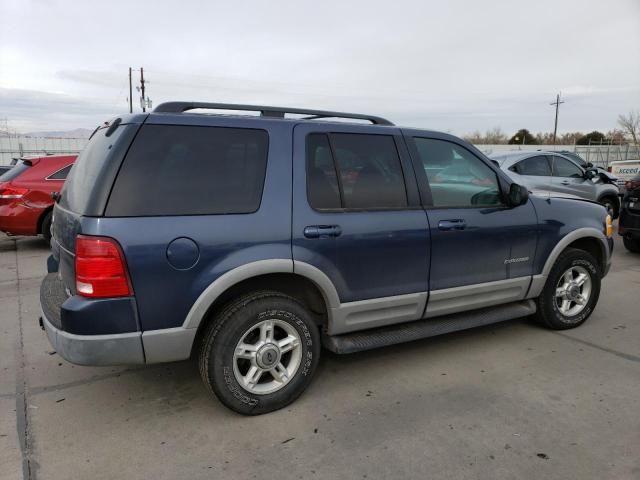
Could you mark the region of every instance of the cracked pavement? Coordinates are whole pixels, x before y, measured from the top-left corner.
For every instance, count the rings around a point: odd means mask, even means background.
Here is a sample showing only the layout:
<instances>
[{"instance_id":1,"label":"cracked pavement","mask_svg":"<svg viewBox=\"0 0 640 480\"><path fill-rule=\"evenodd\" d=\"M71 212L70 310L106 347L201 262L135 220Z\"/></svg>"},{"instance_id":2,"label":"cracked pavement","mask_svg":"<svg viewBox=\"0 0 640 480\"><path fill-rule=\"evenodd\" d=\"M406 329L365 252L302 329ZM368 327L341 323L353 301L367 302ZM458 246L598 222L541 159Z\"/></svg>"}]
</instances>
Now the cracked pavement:
<instances>
[{"instance_id":1,"label":"cracked pavement","mask_svg":"<svg viewBox=\"0 0 640 480\"><path fill-rule=\"evenodd\" d=\"M80 367L69 364L53 352L37 322L39 288L49 250L36 238L8 238L0 233L0 479L111 479L117 476L131 479L224 478L403 478L500 479L505 478L640 479L640 300L640 256L627 253L617 236L612 271L604 281L599 305L585 326L564 333L544 330L524 319L348 356L324 353L315 380L301 399L282 411L258 417L242 417L229 411L205 391L194 361L144 367Z\"/></svg>"}]
</instances>

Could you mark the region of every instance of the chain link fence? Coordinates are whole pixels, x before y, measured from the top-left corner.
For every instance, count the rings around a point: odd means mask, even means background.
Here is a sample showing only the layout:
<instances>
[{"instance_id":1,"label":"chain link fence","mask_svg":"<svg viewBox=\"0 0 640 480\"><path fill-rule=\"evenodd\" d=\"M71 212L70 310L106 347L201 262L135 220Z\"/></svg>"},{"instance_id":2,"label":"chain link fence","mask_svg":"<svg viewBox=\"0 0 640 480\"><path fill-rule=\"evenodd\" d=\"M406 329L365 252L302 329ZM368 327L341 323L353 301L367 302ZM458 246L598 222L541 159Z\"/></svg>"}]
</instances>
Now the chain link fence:
<instances>
[{"instance_id":1,"label":"chain link fence","mask_svg":"<svg viewBox=\"0 0 640 480\"><path fill-rule=\"evenodd\" d=\"M70 154L79 153L88 142L88 138L69 138L47 137L13 136L0 137L0 165L6 165L10 164L12 159L27 156L40 156L58 154Z\"/></svg>"}]
</instances>

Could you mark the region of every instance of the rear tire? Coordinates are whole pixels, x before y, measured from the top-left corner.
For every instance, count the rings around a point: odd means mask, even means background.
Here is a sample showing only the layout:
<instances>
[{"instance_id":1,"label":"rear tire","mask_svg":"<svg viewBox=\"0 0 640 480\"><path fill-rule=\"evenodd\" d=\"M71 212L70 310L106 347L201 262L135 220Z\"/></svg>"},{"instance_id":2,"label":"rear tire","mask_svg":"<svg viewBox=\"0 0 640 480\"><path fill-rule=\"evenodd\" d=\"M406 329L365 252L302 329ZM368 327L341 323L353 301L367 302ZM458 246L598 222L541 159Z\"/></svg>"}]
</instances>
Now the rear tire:
<instances>
[{"instance_id":1,"label":"rear tire","mask_svg":"<svg viewBox=\"0 0 640 480\"><path fill-rule=\"evenodd\" d=\"M45 240L49 246L51 241L52 236L51 234L52 216L52 212L50 211L45 214L45 215L42 221L41 230L42 235L44 240Z\"/></svg>"},{"instance_id":2,"label":"rear tire","mask_svg":"<svg viewBox=\"0 0 640 480\"><path fill-rule=\"evenodd\" d=\"M592 313L598 301L601 283L600 273L597 261L590 253L577 249L569 248L560 254L549 274L544 288L540 296L536 299L537 305L536 319L543 325L551 329L560 330L574 328L585 322Z\"/></svg>"},{"instance_id":3,"label":"rear tire","mask_svg":"<svg viewBox=\"0 0 640 480\"><path fill-rule=\"evenodd\" d=\"M640 253L640 240L627 237L623 237L623 243L626 249L633 253Z\"/></svg>"},{"instance_id":4,"label":"rear tire","mask_svg":"<svg viewBox=\"0 0 640 480\"><path fill-rule=\"evenodd\" d=\"M220 401L230 409L245 415L258 415L283 408L298 398L310 383L319 361L321 343L318 328L309 312L294 298L274 291L260 291L243 296L231 302L218 313L204 333L199 356L199 369L204 382Z\"/></svg>"}]
</instances>

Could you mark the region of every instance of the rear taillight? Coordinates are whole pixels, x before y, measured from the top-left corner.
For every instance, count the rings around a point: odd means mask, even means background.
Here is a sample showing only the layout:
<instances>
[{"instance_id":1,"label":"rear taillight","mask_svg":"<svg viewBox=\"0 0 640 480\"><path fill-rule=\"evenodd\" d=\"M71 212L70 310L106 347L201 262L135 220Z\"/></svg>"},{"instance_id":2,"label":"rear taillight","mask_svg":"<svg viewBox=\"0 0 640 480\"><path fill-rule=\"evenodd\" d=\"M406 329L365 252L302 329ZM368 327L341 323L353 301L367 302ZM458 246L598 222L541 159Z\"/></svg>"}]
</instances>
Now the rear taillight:
<instances>
[{"instance_id":1,"label":"rear taillight","mask_svg":"<svg viewBox=\"0 0 640 480\"><path fill-rule=\"evenodd\" d=\"M607 168L607 172L611 173L612 171L612 166L608 166Z\"/></svg>"},{"instance_id":2,"label":"rear taillight","mask_svg":"<svg viewBox=\"0 0 640 480\"><path fill-rule=\"evenodd\" d=\"M9 185L0 186L0 199L19 199L23 197L29 190L25 188L21 188L15 187Z\"/></svg>"},{"instance_id":3,"label":"rear taillight","mask_svg":"<svg viewBox=\"0 0 640 480\"><path fill-rule=\"evenodd\" d=\"M76 275L76 292L83 297L95 298L131 296L133 294L128 275L123 253L119 245L114 239L106 237L78 235L76 241L75 271Z\"/></svg>"}]
</instances>

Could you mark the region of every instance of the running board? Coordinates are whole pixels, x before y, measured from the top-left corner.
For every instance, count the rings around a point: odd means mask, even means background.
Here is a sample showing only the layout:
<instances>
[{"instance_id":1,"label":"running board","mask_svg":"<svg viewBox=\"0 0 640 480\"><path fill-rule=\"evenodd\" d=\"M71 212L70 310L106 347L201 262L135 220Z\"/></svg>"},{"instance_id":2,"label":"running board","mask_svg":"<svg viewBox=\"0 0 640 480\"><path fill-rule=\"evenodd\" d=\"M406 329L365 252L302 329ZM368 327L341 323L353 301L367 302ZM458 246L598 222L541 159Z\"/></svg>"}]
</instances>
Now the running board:
<instances>
[{"instance_id":1,"label":"running board","mask_svg":"<svg viewBox=\"0 0 640 480\"><path fill-rule=\"evenodd\" d=\"M480 326L492 324L534 314L537 306L533 300L525 300L518 302L512 303L421 320L347 334L332 336L323 334L323 345L330 351L341 354L353 353L430 337Z\"/></svg>"}]
</instances>

